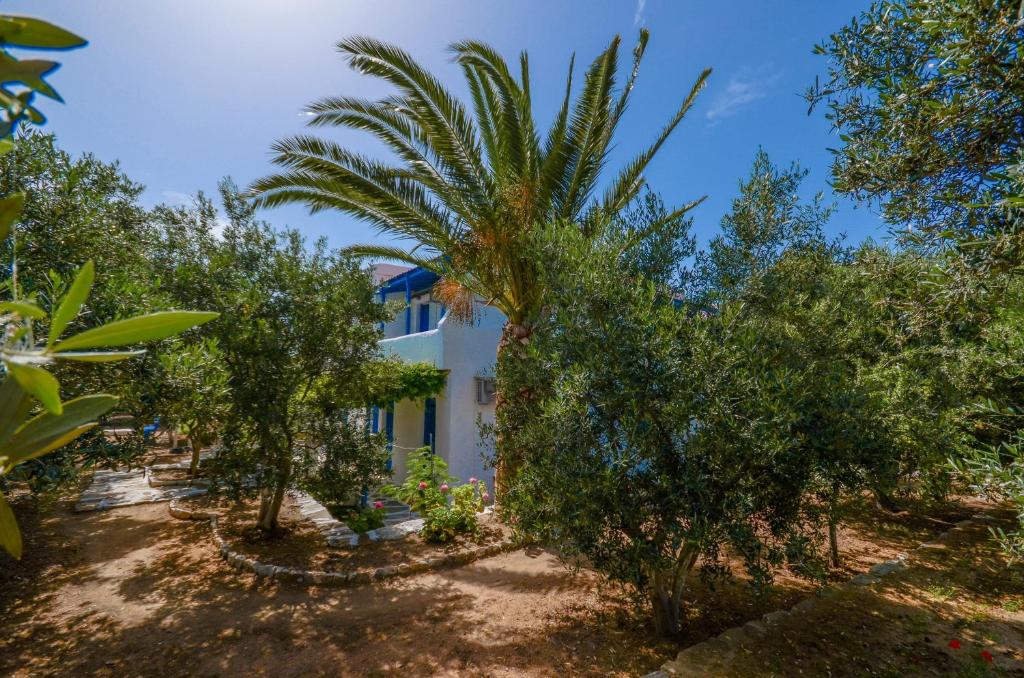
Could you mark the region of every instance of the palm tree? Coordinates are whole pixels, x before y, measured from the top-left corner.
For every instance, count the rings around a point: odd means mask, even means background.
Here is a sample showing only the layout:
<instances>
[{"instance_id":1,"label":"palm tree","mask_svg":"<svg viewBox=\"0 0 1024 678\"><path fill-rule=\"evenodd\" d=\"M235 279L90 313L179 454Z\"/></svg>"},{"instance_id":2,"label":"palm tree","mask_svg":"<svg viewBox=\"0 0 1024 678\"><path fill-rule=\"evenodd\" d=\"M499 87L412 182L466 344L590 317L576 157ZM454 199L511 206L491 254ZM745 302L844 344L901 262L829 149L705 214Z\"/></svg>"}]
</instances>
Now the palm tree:
<instances>
[{"instance_id":1,"label":"palm tree","mask_svg":"<svg viewBox=\"0 0 1024 678\"><path fill-rule=\"evenodd\" d=\"M306 135L281 140L273 146L281 172L257 181L252 188L257 203L263 207L302 202L313 212L336 209L371 223L384 233L416 243L414 247L354 246L349 251L371 257L401 261L436 272L441 277L435 291L455 316L471 315L473 296L480 296L508 317L498 351L504 357L527 341L543 295L535 262L528 257L524 245L535 228L554 223L587 229L601 217L619 213L644 187L643 171L689 110L711 71L704 69L677 111L650 145L619 171L599 199L595 193L618 125L626 108L649 37L644 29L633 52L633 66L620 92L615 86L620 40L619 36L589 65L580 94L572 98L573 62L571 58L562 105L542 142L532 112L528 55L521 52L518 79L495 49L476 40L457 43L450 48L467 81L472 112L402 49L365 37L350 37L337 45L353 69L389 82L398 92L379 101L340 96L322 99L309 106L310 125L350 128L370 132L390 148L401 162L394 165L353 153L332 141ZM636 241L687 212L701 200L680 207L636 237ZM514 452L500 448L498 478L512 474ZM499 393L497 404L499 428L511 400Z\"/></svg>"}]
</instances>

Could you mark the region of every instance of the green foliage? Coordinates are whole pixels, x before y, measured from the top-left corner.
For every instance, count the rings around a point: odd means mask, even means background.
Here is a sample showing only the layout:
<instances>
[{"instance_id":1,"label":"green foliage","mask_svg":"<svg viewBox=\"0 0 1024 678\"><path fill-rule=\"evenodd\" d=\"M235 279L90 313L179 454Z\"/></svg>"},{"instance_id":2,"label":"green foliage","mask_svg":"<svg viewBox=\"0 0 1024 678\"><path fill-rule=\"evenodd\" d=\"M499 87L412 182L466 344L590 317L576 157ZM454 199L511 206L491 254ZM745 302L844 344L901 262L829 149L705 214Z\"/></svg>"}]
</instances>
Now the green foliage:
<instances>
[{"instance_id":1,"label":"green foliage","mask_svg":"<svg viewBox=\"0 0 1024 678\"><path fill-rule=\"evenodd\" d=\"M478 529L477 515L484 510L487 494L486 487L482 481L475 482L471 482L451 488L444 492L446 502L429 508L424 517L424 525L420 534L425 541L435 543L448 543L462 536L476 536Z\"/></svg>"},{"instance_id":2,"label":"green foliage","mask_svg":"<svg viewBox=\"0 0 1024 678\"><path fill-rule=\"evenodd\" d=\"M371 530L377 529L384 526L385 512L382 508L369 508L365 509L353 509L346 512L341 520L354 532L361 535Z\"/></svg>"},{"instance_id":3,"label":"green foliage","mask_svg":"<svg viewBox=\"0 0 1024 678\"><path fill-rule=\"evenodd\" d=\"M366 372L377 358L378 324L386 319L386 309L376 301L373 279L356 258L329 251L322 240L309 247L296 231L276 231L253 217L252 209L241 201L231 184L223 184L222 191L229 222L208 260L211 295L224 318L213 328L226 359L232 395L218 466L225 482L238 491L259 491L262 500L259 524L266 530L274 529L285 490L300 483L307 470L318 467L323 448L334 447L333 455L368 453L372 458L353 467L373 470L381 458L379 443L339 450L331 425L357 426L343 411L366 406ZM366 474L355 489L372 482L377 474ZM337 459L336 469L340 474L344 459ZM343 434L352 439L351 429Z\"/></svg>"},{"instance_id":4,"label":"green foliage","mask_svg":"<svg viewBox=\"0 0 1024 678\"><path fill-rule=\"evenodd\" d=\"M112 395L89 395L61 402L59 381L40 366L60 360L80 360L88 362L105 362L121 360L137 355L138 351L96 351L91 349L127 345L164 338L215 318L217 313L171 312L139 317L86 331L63 340L59 339L62 330L78 313L88 294L93 278L91 261L86 263L53 313L48 315L31 301L14 300L0 317L4 340L0 347L0 356L4 369L4 379L0 386L0 476L8 474L19 464L33 459L65 445L95 426L97 418L111 409L118 400ZM36 344L33 331L34 319L48 319L59 330L49 333L47 344ZM20 558L21 548L20 536L16 529L0 532L0 542L13 555ZM44 412L30 418L33 396L44 407Z\"/></svg>"},{"instance_id":5,"label":"green foliage","mask_svg":"<svg viewBox=\"0 0 1024 678\"><path fill-rule=\"evenodd\" d=\"M519 529L557 546L565 557L583 556L600 572L632 587L653 608L660 630L671 634L678 628L680 599L698 556L708 574L724 573L723 548L741 555L755 582L768 581L772 566L806 551L807 494L816 470L815 458L801 453L800 440L792 433L801 415L793 404L805 401L804 384L764 349L762 319L744 316L739 305L725 304L716 315L680 311L652 282L623 276L621 242L614 233L598 239L585 239L571 229L552 229L534 251L548 276L549 313L526 349L527 360L499 360L499 390L530 389L541 412L514 431L516 447L529 451L523 470L502 508L517 516Z\"/></svg>"},{"instance_id":6,"label":"green foliage","mask_svg":"<svg viewBox=\"0 0 1024 678\"><path fill-rule=\"evenodd\" d=\"M951 464L979 495L998 501L1012 501L1017 508L1018 530L1007 532L1001 528L992 528L994 536L1013 561L1024 560L1024 439L1016 436L1011 440L1000 445L974 448L961 458L951 458Z\"/></svg>"},{"instance_id":7,"label":"green foliage","mask_svg":"<svg viewBox=\"0 0 1024 678\"><path fill-rule=\"evenodd\" d=\"M812 105L824 103L844 145L836 152L832 170L836 189L859 198L880 201L888 222L915 228L912 237L944 237L999 229L1005 215L997 204L1012 191L1007 171L1021 149L1020 119L1024 112L1024 63L1018 56L1024 33L1017 0L879 0L815 50L829 59L829 77L809 90L807 97Z\"/></svg>"},{"instance_id":8,"label":"green foliage","mask_svg":"<svg viewBox=\"0 0 1024 678\"><path fill-rule=\"evenodd\" d=\"M10 47L37 49L70 49L84 46L87 42L77 35L38 18L7 15L0 15L0 117L0 153L12 147L7 138L12 135L21 121L25 120L38 125L46 122L43 114L31 104L36 92L59 102L61 98L54 88L43 78L59 67L60 63L39 59L19 60L9 51ZM7 234L0 234L0 240L5 239ZM16 89L10 85L22 85Z\"/></svg>"},{"instance_id":9,"label":"green foliage","mask_svg":"<svg viewBox=\"0 0 1024 678\"><path fill-rule=\"evenodd\" d=\"M478 529L477 514L483 511L490 496L483 481L472 478L465 484L454 486L458 479L448 474L446 462L427 446L409 454L407 465L407 476L403 483L382 488L382 492L396 497L422 516L425 524L420 534L426 541L436 543L448 543L463 535L475 535Z\"/></svg>"},{"instance_id":10,"label":"green foliage","mask_svg":"<svg viewBox=\"0 0 1024 678\"><path fill-rule=\"evenodd\" d=\"M38 306L33 295L21 297L17 275L18 253L13 225L28 205L23 193L12 193L0 200L0 244L6 250L9 238L12 279L3 284L12 297L0 307L2 381L0 385L0 480L19 465L40 457L73 441L97 425L95 420L114 406L118 399L107 394L85 395L62 402L59 380L41 366L59 361L115 362L137 355L139 351L97 351L92 349L123 346L168 337L217 317L209 313L172 312L132 318L88 329L61 341L60 337L80 313L95 280L93 260L86 260L63 295L53 295L54 304L50 314ZM35 91L59 101L59 94L42 78L59 64L41 60L18 61L5 47L10 46L36 48L71 48L83 46L85 41L71 33L39 19L0 15L0 105L4 110L0 122L0 156L22 147L7 139L23 119L39 125L46 119L30 104ZM12 555L20 558L22 547L21 536L9 505L0 493L0 544ZM46 344L37 344L34 323L50 323ZM33 398L43 406L44 412L33 415ZM7 86L20 83L27 88L16 93Z\"/></svg>"},{"instance_id":11,"label":"green foliage","mask_svg":"<svg viewBox=\"0 0 1024 678\"><path fill-rule=\"evenodd\" d=\"M368 404L386 408L392 403L407 399L419 401L439 395L444 389L447 378L447 372L436 368L432 364L423 362L411 363L396 359L376 361L368 371L366 391Z\"/></svg>"},{"instance_id":12,"label":"green foliage","mask_svg":"<svg viewBox=\"0 0 1024 678\"><path fill-rule=\"evenodd\" d=\"M455 483L458 479L448 474L446 461L432 451L430 447L424 447L409 454L407 462L406 480L400 485L383 487L381 491L397 498L408 505L416 512L425 517L432 509L442 506L446 503L446 498L439 488Z\"/></svg>"},{"instance_id":13,"label":"green foliage","mask_svg":"<svg viewBox=\"0 0 1024 678\"><path fill-rule=\"evenodd\" d=\"M356 502L362 490L375 487L387 482L390 476L387 466L390 455L384 433L369 434L366 430L364 413L348 409L339 409L329 405L312 405L300 424L304 445L315 445L315 449L304 455L305 462L298 484L324 505L350 505Z\"/></svg>"},{"instance_id":14,"label":"green foliage","mask_svg":"<svg viewBox=\"0 0 1024 678\"><path fill-rule=\"evenodd\" d=\"M171 351L159 354L158 359L164 372L161 380L164 388L160 392L159 409L163 421L169 427L176 429L188 437L192 450L190 473L194 476L198 469L201 450L214 442L219 427L228 413L231 393L228 381L228 373L223 354L215 337L186 345L172 345Z\"/></svg>"},{"instance_id":15,"label":"green foliage","mask_svg":"<svg viewBox=\"0 0 1024 678\"><path fill-rule=\"evenodd\" d=\"M755 156L749 177L739 185L739 194L733 199L731 211L721 219L721 233L712 239L707 249L698 256L696 275L698 291L705 298L703 303L713 303L717 299L736 299L743 295L745 287L775 264L784 252L803 249L822 249L828 247L823 230L835 207L823 205L823 196L819 193L808 203L801 203L798 196L799 187L808 172L795 163L787 169L782 169L773 164L764 150L760 148Z\"/></svg>"}]
</instances>

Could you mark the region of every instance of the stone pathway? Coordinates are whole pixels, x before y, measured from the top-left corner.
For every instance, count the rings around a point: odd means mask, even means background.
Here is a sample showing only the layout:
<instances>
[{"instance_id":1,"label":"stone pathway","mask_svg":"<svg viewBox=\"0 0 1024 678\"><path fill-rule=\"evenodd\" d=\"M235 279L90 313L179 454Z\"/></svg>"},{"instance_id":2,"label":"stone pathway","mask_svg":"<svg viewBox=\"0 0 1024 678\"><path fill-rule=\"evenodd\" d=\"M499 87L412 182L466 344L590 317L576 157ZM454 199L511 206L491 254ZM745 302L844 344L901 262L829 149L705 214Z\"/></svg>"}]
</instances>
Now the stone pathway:
<instances>
[{"instance_id":1,"label":"stone pathway","mask_svg":"<svg viewBox=\"0 0 1024 678\"><path fill-rule=\"evenodd\" d=\"M95 472L92 482L79 498L74 507L75 512L84 512L138 504L168 501L172 499L196 496L205 493L206 489L202 487L150 487L145 469L119 471L99 470Z\"/></svg>"},{"instance_id":2,"label":"stone pathway","mask_svg":"<svg viewBox=\"0 0 1024 678\"><path fill-rule=\"evenodd\" d=\"M296 491L292 496L301 515L310 520L319 528L326 538L329 546L339 547L346 546L358 546L360 539L359 535L350 529L343 523L335 519L325 507L308 494ZM423 526L423 521L405 504L392 498L374 494L370 498L371 504L379 500L384 504L385 516L385 526L368 532L366 536L370 541L402 539L409 534L419 532Z\"/></svg>"}]
</instances>

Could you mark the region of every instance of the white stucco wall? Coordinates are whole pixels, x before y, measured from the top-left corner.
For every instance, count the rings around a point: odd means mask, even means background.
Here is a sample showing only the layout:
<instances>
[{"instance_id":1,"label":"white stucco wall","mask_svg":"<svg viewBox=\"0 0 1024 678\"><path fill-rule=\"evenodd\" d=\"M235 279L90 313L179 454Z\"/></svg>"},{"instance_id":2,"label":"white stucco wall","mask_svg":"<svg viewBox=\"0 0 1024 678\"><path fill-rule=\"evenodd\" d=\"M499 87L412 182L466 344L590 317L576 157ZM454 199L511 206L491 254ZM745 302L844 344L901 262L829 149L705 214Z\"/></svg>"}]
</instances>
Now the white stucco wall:
<instances>
[{"instance_id":1,"label":"white stucco wall","mask_svg":"<svg viewBox=\"0 0 1024 678\"><path fill-rule=\"evenodd\" d=\"M437 398L437 409L435 450L448 462L451 474L464 482L471 477L481 478L493 486L493 469L485 468L484 447L479 428L480 422L494 423L494 402L482 406L476 402L476 376L492 373L499 339L505 319L504 314L478 303L476 318L470 323L455 321L448 316L441 318L434 330L384 339L380 344L386 355L394 355L410 362L426 362L448 371L445 391ZM404 401L396 405L394 432L393 472L395 481L400 482L405 476L407 449L422 446L423 426L423 404ZM404 311L388 327L397 332L396 322L404 332ZM415 330L419 307L414 299L413 327ZM439 314L439 309L432 306L431 313Z\"/></svg>"},{"instance_id":2,"label":"white stucco wall","mask_svg":"<svg viewBox=\"0 0 1024 678\"><path fill-rule=\"evenodd\" d=\"M447 435L444 441L446 458L452 474L465 481L470 477L483 478L492 486L493 470L485 467L483 442L480 435L479 422L494 423L494 402L483 406L476 402L476 376L483 374L493 374L497 348L505 318L499 311L479 304L477 317L472 323L449 322L447 318L442 321L445 367L449 372L445 394L445 409L439 401L439 420L443 417Z\"/></svg>"},{"instance_id":3,"label":"white stucco wall","mask_svg":"<svg viewBox=\"0 0 1024 678\"><path fill-rule=\"evenodd\" d=\"M422 446L424 412L422 403L407 400L396 403L394 421L394 435L392 455L392 474L395 482L402 482L406 475L406 464L409 452Z\"/></svg>"}]
</instances>

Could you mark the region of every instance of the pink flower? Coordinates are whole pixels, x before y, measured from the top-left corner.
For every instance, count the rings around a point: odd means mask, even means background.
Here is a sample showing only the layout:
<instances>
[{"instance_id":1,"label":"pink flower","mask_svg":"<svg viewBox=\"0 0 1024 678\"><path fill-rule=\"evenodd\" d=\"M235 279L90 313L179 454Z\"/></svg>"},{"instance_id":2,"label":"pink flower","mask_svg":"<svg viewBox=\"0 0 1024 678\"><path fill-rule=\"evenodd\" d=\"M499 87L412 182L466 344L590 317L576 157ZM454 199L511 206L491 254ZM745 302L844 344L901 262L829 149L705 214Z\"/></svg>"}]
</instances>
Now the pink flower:
<instances>
[{"instance_id":1,"label":"pink flower","mask_svg":"<svg viewBox=\"0 0 1024 678\"><path fill-rule=\"evenodd\" d=\"M421 481L418 486L420 490L426 490L428 486L426 482L422 481Z\"/></svg>"},{"instance_id":2,"label":"pink flower","mask_svg":"<svg viewBox=\"0 0 1024 678\"><path fill-rule=\"evenodd\" d=\"M982 659L987 663L991 663L994 659L992 654L987 650L982 650L981 655Z\"/></svg>"},{"instance_id":3,"label":"pink flower","mask_svg":"<svg viewBox=\"0 0 1024 678\"><path fill-rule=\"evenodd\" d=\"M384 506L383 502L378 500L374 504L374 508L377 509L382 509L385 507Z\"/></svg>"},{"instance_id":4,"label":"pink flower","mask_svg":"<svg viewBox=\"0 0 1024 678\"><path fill-rule=\"evenodd\" d=\"M961 645L957 639L952 639L949 644L949 647L953 649L960 649Z\"/></svg>"},{"instance_id":5,"label":"pink flower","mask_svg":"<svg viewBox=\"0 0 1024 678\"><path fill-rule=\"evenodd\" d=\"M469 483L475 485L477 482L477 478L474 477L470 477L469 479Z\"/></svg>"},{"instance_id":6,"label":"pink flower","mask_svg":"<svg viewBox=\"0 0 1024 678\"><path fill-rule=\"evenodd\" d=\"M484 492L482 496L482 501L486 503L490 501L491 497L491 496L488 492Z\"/></svg>"},{"instance_id":7,"label":"pink flower","mask_svg":"<svg viewBox=\"0 0 1024 678\"><path fill-rule=\"evenodd\" d=\"M450 489L447 483L443 483L439 488L440 492L443 493L447 493Z\"/></svg>"}]
</instances>

